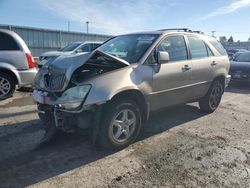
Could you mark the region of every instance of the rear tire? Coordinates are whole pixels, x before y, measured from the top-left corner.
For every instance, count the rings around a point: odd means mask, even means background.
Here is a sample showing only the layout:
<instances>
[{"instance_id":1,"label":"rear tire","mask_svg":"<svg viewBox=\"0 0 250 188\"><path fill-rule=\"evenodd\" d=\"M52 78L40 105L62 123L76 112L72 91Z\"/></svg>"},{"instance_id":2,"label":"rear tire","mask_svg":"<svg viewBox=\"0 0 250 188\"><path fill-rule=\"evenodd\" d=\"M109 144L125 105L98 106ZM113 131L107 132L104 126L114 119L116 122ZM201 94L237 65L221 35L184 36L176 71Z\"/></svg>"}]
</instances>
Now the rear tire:
<instances>
[{"instance_id":1,"label":"rear tire","mask_svg":"<svg viewBox=\"0 0 250 188\"><path fill-rule=\"evenodd\" d=\"M134 101L126 99L119 100L113 101L105 107L105 114L100 121L99 130L97 137L97 144L103 148L110 150L118 150L126 147L135 141L139 134L141 129L141 121L142 123L141 111L137 104Z\"/></svg>"},{"instance_id":2,"label":"rear tire","mask_svg":"<svg viewBox=\"0 0 250 188\"><path fill-rule=\"evenodd\" d=\"M11 76L5 73L1 72L0 73L0 100L3 100L8 98L12 96L16 88L16 86L15 79Z\"/></svg>"},{"instance_id":3,"label":"rear tire","mask_svg":"<svg viewBox=\"0 0 250 188\"><path fill-rule=\"evenodd\" d=\"M223 94L223 89L224 85L223 85L222 81L218 80L215 80L212 84L206 95L200 100L199 99L199 104L201 111L208 113L211 113L215 111L219 105Z\"/></svg>"}]
</instances>

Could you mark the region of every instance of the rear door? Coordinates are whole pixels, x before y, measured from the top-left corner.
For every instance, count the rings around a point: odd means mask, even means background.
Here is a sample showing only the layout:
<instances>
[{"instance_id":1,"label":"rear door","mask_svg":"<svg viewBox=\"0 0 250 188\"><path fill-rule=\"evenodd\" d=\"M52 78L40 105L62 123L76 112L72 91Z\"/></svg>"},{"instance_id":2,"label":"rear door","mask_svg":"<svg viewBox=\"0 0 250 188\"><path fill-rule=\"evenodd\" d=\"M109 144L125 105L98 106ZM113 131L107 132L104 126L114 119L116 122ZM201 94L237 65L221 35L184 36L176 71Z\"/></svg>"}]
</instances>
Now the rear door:
<instances>
[{"instance_id":1,"label":"rear door","mask_svg":"<svg viewBox=\"0 0 250 188\"><path fill-rule=\"evenodd\" d=\"M186 35L189 44L192 61L192 78L194 86L192 91L194 99L202 96L206 93L213 78L213 72L215 65L216 67L216 62L213 53L209 47L199 36L195 35Z\"/></svg>"},{"instance_id":2,"label":"rear door","mask_svg":"<svg viewBox=\"0 0 250 188\"><path fill-rule=\"evenodd\" d=\"M170 61L165 64L161 64L159 71L154 73L153 78L153 92L151 96L151 102L153 110L157 110L166 107L182 103L189 101L192 96L191 83L192 85L192 63L189 57L186 43L185 39L183 35L170 35L161 41L156 49L158 51L167 51L170 57Z\"/></svg>"}]
</instances>

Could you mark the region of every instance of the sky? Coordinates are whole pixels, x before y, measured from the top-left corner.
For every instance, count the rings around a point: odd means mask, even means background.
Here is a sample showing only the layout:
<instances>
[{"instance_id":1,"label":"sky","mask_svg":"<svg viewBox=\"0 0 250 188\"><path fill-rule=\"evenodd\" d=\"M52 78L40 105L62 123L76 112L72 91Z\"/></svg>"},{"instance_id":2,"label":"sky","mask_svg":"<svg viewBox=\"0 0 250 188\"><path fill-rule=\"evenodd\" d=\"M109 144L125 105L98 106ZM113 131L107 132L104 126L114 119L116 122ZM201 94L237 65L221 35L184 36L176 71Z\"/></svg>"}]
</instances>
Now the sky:
<instances>
[{"instance_id":1,"label":"sky","mask_svg":"<svg viewBox=\"0 0 250 188\"><path fill-rule=\"evenodd\" d=\"M193 30L199 30L211 35L211 31L216 31L215 36L225 36L228 38L232 35L235 41L247 41L250 36L250 0L160 0L0 0L0 24L5 24L35 27L62 30L68 30L68 23L70 23L70 31L75 31L86 32L86 21L89 21L89 32L93 33L115 35L129 33L131 32L157 30L167 28L189 28Z\"/></svg>"}]
</instances>

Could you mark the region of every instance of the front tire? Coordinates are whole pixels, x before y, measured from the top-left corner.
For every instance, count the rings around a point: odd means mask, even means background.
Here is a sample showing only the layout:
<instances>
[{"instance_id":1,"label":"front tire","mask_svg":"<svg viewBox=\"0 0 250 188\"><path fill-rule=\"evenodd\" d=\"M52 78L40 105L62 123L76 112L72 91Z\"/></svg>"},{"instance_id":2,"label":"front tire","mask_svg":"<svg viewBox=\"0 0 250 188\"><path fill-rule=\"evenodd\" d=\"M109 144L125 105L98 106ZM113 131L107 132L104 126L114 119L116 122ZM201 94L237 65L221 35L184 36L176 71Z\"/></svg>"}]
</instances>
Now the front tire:
<instances>
[{"instance_id":1,"label":"front tire","mask_svg":"<svg viewBox=\"0 0 250 188\"><path fill-rule=\"evenodd\" d=\"M16 86L15 81L13 77L5 73L1 72L0 73L0 100L3 100L8 98L12 96L15 90Z\"/></svg>"},{"instance_id":2,"label":"front tire","mask_svg":"<svg viewBox=\"0 0 250 188\"><path fill-rule=\"evenodd\" d=\"M220 103L223 93L224 90L223 89L224 85L223 85L222 81L218 80L215 80L212 84L206 95L199 101L199 104L200 108L203 112L210 113L214 112L216 110Z\"/></svg>"},{"instance_id":3,"label":"front tire","mask_svg":"<svg viewBox=\"0 0 250 188\"><path fill-rule=\"evenodd\" d=\"M131 100L124 99L120 100L113 101L105 107L105 113L102 118L100 122L100 126L97 138L97 144L102 147L109 150L118 150L126 147L130 144L134 142L138 136L140 132L142 119L141 115L141 111L137 104Z\"/></svg>"}]
</instances>

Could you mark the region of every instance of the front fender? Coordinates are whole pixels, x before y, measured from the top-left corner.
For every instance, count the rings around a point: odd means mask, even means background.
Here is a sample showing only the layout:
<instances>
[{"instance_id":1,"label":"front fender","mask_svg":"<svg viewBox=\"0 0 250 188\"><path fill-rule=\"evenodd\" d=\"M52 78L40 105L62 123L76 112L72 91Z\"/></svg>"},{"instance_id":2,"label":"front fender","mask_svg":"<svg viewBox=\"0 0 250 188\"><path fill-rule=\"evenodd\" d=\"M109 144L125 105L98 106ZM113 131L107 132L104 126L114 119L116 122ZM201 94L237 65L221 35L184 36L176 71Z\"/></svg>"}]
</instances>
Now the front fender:
<instances>
[{"instance_id":1,"label":"front fender","mask_svg":"<svg viewBox=\"0 0 250 188\"><path fill-rule=\"evenodd\" d=\"M120 88L118 90L112 93L111 92L107 99L108 100L110 100L115 96L120 93L124 92L125 91L132 90L136 90L140 92L141 92L139 88L136 86L128 86Z\"/></svg>"},{"instance_id":2,"label":"front fender","mask_svg":"<svg viewBox=\"0 0 250 188\"><path fill-rule=\"evenodd\" d=\"M132 66L128 66L111 72L109 72L94 78L84 83L85 84L89 84L93 85L86 99L84 104L89 105L93 104L104 103L112 99L115 95L124 91L131 90L137 90L141 92L145 96L152 91L152 68L147 66L138 66L134 67Z\"/></svg>"}]
</instances>

